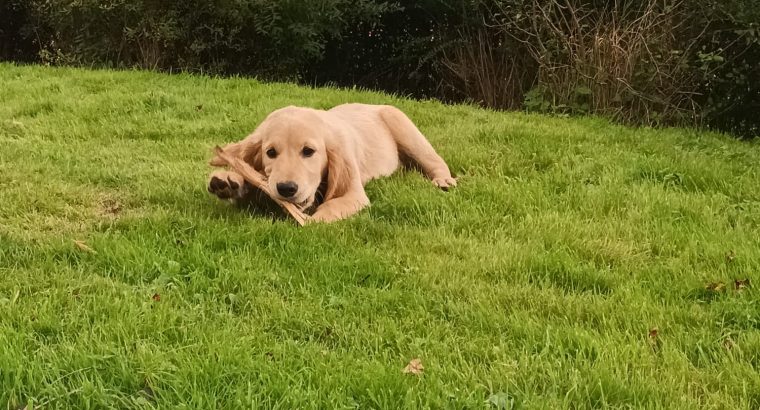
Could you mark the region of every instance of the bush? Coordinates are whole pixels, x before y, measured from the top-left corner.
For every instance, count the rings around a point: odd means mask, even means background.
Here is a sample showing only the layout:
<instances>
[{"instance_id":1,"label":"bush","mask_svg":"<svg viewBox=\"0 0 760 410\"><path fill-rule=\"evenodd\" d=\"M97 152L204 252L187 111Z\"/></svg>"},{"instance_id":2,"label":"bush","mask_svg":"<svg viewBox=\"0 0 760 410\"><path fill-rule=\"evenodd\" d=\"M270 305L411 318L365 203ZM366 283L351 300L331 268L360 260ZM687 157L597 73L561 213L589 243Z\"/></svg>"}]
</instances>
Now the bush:
<instances>
[{"instance_id":1,"label":"bush","mask_svg":"<svg viewBox=\"0 0 760 410\"><path fill-rule=\"evenodd\" d=\"M455 41L449 41L439 58L453 75L441 75L453 88L487 106L510 108L518 106L534 111L577 114L600 114L630 123L651 125L666 124L706 125L747 136L758 135L757 121L750 112L758 110L758 81L760 58L758 54L758 9L736 0L730 8L720 1L672 0L652 0L617 2L572 0L512 0L490 1L471 1L470 11L480 23L457 28Z\"/></svg>"},{"instance_id":2,"label":"bush","mask_svg":"<svg viewBox=\"0 0 760 410\"><path fill-rule=\"evenodd\" d=\"M338 0L305 1L291 0L191 0L180 2L167 2L144 0L31 0L30 13L34 25L46 40L40 47L40 58L45 62L60 64L99 65L137 67L168 70L201 70L213 73L232 73L255 74L268 78L287 79L297 78L304 67L321 58L327 42L340 40L341 34L349 25L381 15L390 6L383 2Z\"/></svg>"},{"instance_id":3,"label":"bush","mask_svg":"<svg viewBox=\"0 0 760 410\"><path fill-rule=\"evenodd\" d=\"M470 101L490 107L570 114L600 114L628 123L654 125L701 125L749 136L758 135L760 103L760 11L755 0L633 0L609 2L604 0L426 0L399 3L379 0L190 0L182 2L147 0L8 0L0 9L5 17L0 23L1 57L29 58L32 54L45 63L201 71L217 74L245 74L271 79L374 88L449 101Z\"/></svg>"},{"instance_id":4,"label":"bush","mask_svg":"<svg viewBox=\"0 0 760 410\"><path fill-rule=\"evenodd\" d=\"M29 19L29 12L27 4L24 0L5 0L0 3L0 60L33 61L35 57L35 51L34 37Z\"/></svg>"},{"instance_id":5,"label":"bush","mask_svg":"<svg viewBox=\"0 0 760 410\"><path fill-rule=\"evenodd\" d=\"M450 101L468 100L489 107L572 114L599 114L632 124L708 126L746 136L757 136L760 120L751 112L758 112L758 93L760 56L758 50L758 8L752 6L753 0L646 0L610 2L599 0L440 0L405 2L402 9L387 11L381 21L347 31L342 41L328 43L325 58L307 70L306 78L313 82L363 86L398 91L420 97L435 97Z\"/></svg>"},{"instance_id":6,"label":"bush","mask_svg":"<svg viewBox=\"0 0 760 410\"><path fill-rule=\"evenodd\" d=\"M701 40L699 48L691 63L700 76L700 81L694 100L702 109L700 113L706 125L716 129L732 132L738 135L748 137L760 135L760 94L760 32L760 8L755 0L736 0L724 2L715 0L708 2L696 2L690 6L700 13L695 13L692 36L699 36Z\"/></svg>"}]
</instances>

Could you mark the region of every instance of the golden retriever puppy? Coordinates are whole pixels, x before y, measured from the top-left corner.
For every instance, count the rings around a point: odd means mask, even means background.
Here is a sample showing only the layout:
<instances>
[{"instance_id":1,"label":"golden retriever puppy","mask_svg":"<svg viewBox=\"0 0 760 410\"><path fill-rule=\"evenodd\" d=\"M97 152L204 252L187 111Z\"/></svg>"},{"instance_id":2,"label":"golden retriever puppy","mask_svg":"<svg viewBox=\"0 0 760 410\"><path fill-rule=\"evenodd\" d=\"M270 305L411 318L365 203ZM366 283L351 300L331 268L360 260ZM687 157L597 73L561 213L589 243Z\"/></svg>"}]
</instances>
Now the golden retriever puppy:
<instances>
[{"instance_id":1,"label":"golden retriever puppy","mask_svg":"<svg viewBox=\"0 0 760 410\"><path fill-rule=\"evenodd\" d=\"M344 104L326 111L291 106L274 111L248 136L241 141L227 145L224 150L243 159L266 177L271 191L276 193L281 200L288 201L304 209L316 207L310 220L320 222L330 222L351 216L370 203L363 186L372 179L392 174L405 161L412 160L435 185L445 190L457 184L447 165L409 118L401 111L391 106L356 104ZM251 188L237 172L219 170L209 176L208 191L222 199L243 199ZM216 166L224 165L220 159L214 157L209 164Z\"/></svg>"}]
</instances>

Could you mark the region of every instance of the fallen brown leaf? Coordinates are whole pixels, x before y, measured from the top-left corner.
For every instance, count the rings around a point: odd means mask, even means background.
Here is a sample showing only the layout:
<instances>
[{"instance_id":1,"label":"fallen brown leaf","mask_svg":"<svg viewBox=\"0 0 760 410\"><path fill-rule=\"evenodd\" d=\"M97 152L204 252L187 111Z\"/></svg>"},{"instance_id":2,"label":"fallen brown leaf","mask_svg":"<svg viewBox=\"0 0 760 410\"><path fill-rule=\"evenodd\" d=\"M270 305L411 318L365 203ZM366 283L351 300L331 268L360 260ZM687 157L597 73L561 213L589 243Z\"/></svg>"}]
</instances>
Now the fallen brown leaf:
<instances>
[{"instance_id":1,"label":"fallen brown leaf","mask_svg":"<svg viewBox=\"0 0 760 410\"><path fill-rule=\"evenodd\" d=\"M137 393L149 402L155 402L155 392L150 386L146 381L145 386Z\"/></svg>"},{"instance_id":2,"label":"fallen brown leaf","mask_svg":"<svg viewBox=\"0 0 760 410\"><path fill-rule=\"evenodd\" d=\"M424 369L424 367L420 359L416 358L411 360L407 366L403 369L403 373L408 374L421 375Z\"/></svg>"},{"instance_id":3,"label":"fallen brown leaf","mask_svg":"<svg viewBox=\"0 0 760 410\"><path fill-rule=\"evenodd\" d=\"M723 345L725 349L730 350L735 346L735 342L730 337L726 337L723 341Z\"/></svg>"},{"instance_id":4,"label":"fallen brown leaf","mask_svg":"<svg viewBox=\"0 0 760 410\"><path fill-rule=\"evenodd\" d=\"M658 351L660 346L660 342L658 338L659 332L658 327L654 327L649 330L648 335L648 341L652 349L656 352Z\"/></svg>"},{"instance_id":5,"label":"fallen brown leaf","mask_svg":"<svg viewBox=\"0 0 760 410\"><path fill-rule=\"evenodd\" d=\"M713 282L715 283L710 283L706 285L705 284L705 289L711 291L716 292L720 292L724 290L725 288L725 284L721 282Z\"/></svg>"},{"instance_id":6,"label":"fallen brown leaf","mask_svg":"<svg viewBox=\"0 0 760 410\"><path fill-rule=\"evenodd\" d=\"M648 334L649 338L653 340L657 338L658 334L658 329L659 328L655 327L651 329L650 330Z\"/></svg>"},{"instance_id":7,"label":"fallen brown leaf","mask_svg":"<svg viewBox=\"0 0 760 410\"><path fill-rule=\"evenodd\" d=\"M734 281L734 285L736 290L740 291L746 288L750 287L750 279L748 278L746 279L740 280L738 279Z\"/></svg>"},{"instance_id":8,"label":"fallen brown leaf","mask_svg":"<svg viewBox=\"0 0 760 410\"><path fill-rule=\"evenodd\" d=\"M161 300L161 295L158 293L154 293L152 297L152 300L156 302L160 302Z\"/></svg>"},{"instance_id":9,"label":"fallen brown leaf","mask_svg":"<svg viewBox=\"0 0 760 410\"><path fill-rule=\"evenodd\" d=\"M78 249L85 252L96 254L97 252L86 244L86 243L80 240L74 240L73 242Z\"/></svg>"},{"instance_id":10,"label":"fallen brown leaf","mask_svg":"<svg viewBox=\"0 0 760 410\"><path fill-rule=\"evenodd\" d=\"M122 209L122 205L117 200L111 199L103 199L101 202L101 213L108 215L116 215L120 213Z\"/></svg>"}]
</instances>

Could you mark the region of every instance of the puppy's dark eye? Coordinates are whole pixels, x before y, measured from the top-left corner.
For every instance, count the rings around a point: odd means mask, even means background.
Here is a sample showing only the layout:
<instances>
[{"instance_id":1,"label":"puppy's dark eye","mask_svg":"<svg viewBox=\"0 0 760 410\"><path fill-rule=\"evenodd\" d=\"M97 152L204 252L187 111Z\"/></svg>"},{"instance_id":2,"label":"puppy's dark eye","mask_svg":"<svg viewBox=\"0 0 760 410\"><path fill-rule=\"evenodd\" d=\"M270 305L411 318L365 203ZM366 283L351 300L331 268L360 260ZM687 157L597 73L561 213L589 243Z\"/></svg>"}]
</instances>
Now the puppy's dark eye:
<instances>
[{"instance_id":1,"label":"puppy's dark eye","mask_svg":"<svg viewBox=\"0 0 760 410\"><path fill-rule=\"evenodd\" d=\"M277 155L277 153L275 149L273 148L271 148L266 151L266 155L270 158L275 158Z\"/></svg>"},{"instance_id":2,"label":"puppy's dark eye","mask_svg":"<svg viewBox=\"0 0 760 410\"><path fill-rule=\"evenodd\" d=\"M311 157L315 152L315 150L311 148L307 147L304 147L302 151L302 155L305 157Z\"/></svg>"}]
</instances>

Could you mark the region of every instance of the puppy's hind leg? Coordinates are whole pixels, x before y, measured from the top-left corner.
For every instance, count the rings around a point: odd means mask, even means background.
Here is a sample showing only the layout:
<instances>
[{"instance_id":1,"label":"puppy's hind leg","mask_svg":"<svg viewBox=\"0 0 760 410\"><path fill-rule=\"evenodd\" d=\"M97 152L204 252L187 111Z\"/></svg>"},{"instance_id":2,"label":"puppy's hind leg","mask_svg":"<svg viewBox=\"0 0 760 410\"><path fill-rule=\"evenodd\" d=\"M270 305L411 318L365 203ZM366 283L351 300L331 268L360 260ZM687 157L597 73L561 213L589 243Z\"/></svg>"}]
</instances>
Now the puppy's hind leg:
<instances>
[{"instance_id":1,"label":"puppy's hind leg","mask_svg":"<svg viewBox=\"0 0 760 410\"><path fill-rule=\"evenodd\" d=\"M434 149L429 142L409 118L403 112L396 108L391 106L386 106L381 109L380 113L381 117L388 127L400 151L418 164L429 179L436 185L445 191L450 187L456 186L456 179L452 177L447 164Z\"/></svg>"}]
</instances>

